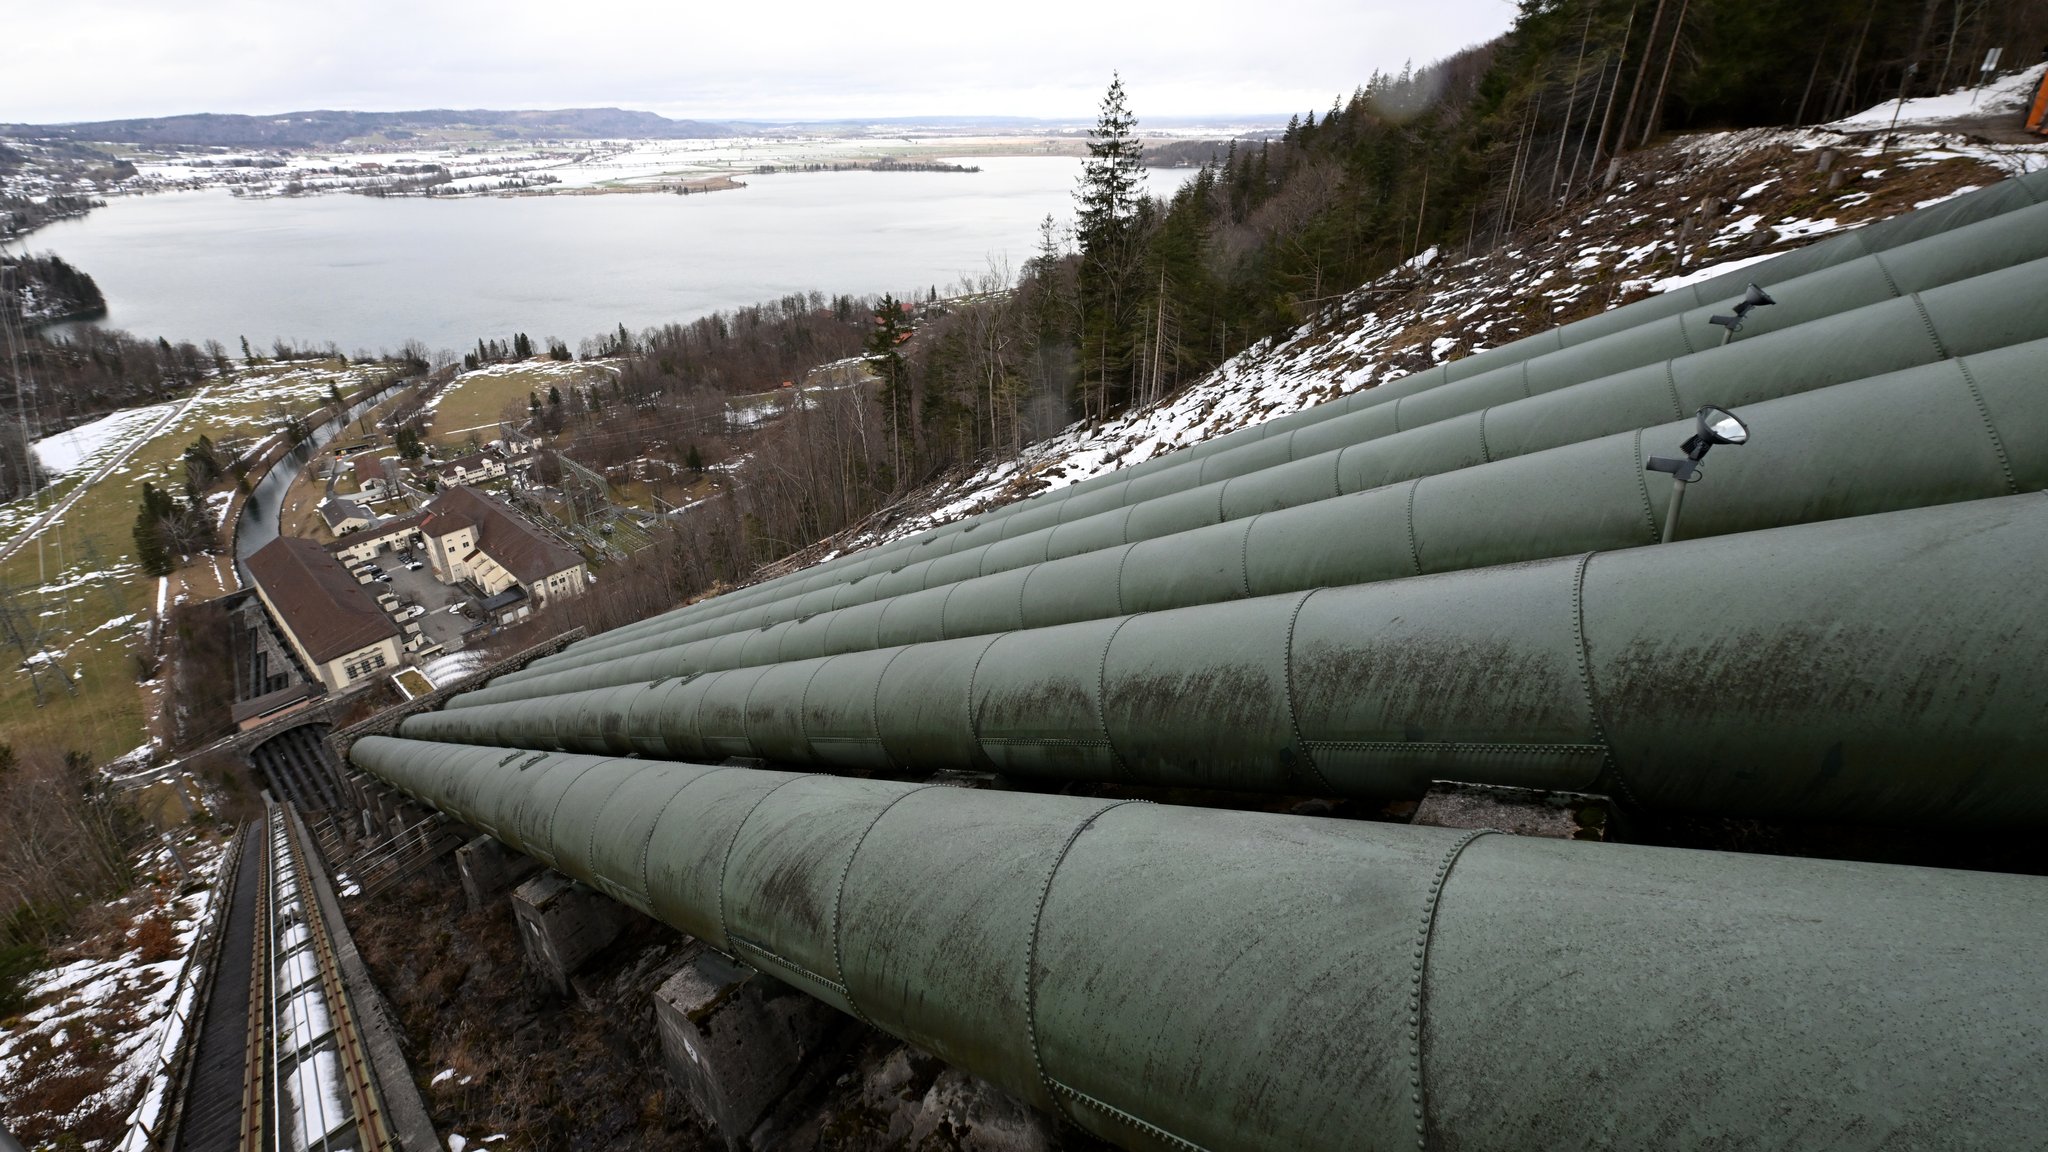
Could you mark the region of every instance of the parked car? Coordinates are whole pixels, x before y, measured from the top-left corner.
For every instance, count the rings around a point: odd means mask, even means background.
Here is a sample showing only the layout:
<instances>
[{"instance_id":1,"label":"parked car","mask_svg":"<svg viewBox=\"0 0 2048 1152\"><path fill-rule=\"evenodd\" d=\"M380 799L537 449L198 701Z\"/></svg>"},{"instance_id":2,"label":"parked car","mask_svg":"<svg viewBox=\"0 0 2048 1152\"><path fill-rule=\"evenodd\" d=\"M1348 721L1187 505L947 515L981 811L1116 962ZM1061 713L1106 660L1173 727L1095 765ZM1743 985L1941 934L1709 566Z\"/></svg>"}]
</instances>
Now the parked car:
<instances>
[{"instance_id":1,"label":"parked car","mask_svg":"<svg viewBox=\"0 0 2048 1152\"><path fill-rule=\"evenodd\" d=\"M373 577L376 582L389 583L392 577L387 573L380 571Z\"/></svg>"},{"instance_id":2,"label":"parked car","mask_svg":"<svg viewBox=\"0 0 2048 1152\"><path fill-rule=\"evenodd\" d=\"M394 614L397 619L402 621L411 620L425 614L425 608L418 604L406 604Z\"/></svg>"},{"instance_id":3,"label":"parked car","mask_svg":"<svg viewBox=\"0 0 2048 1152\"><path fill-rule=\"evenodd\" d=\"M409 571L418 571L425 567L424 563L420 561L414 560L406 563L405 568Z\"/></svg>"}]
</instances>

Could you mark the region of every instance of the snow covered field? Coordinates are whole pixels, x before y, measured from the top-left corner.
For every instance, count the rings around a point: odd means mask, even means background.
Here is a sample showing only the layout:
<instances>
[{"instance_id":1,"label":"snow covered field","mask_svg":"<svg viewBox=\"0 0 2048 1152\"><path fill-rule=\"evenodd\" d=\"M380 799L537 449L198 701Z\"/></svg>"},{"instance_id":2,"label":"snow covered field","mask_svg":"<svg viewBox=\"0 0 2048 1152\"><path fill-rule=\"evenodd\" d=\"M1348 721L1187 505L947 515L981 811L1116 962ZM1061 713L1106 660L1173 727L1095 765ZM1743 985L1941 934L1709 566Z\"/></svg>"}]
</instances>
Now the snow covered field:
<instances>
[{"instance_id":1,"label":"snow covered field","mask_svg":"<svg viewBox=\"0 0 2048 1152\"><path fill-rule=\"evenodd\" d=\"M787 169L816 165L861 165L887 157L941 163L950 152L963 150L981 154L1044 154L1038 137L966 137L954 135L879 134L866 136L786 135L669 140L569 141L500 147L450 146L388 151L325 151L261 156L266 166L223 166L218 158L172 157L136 162L140 180L130 191L160 191L226 187L248 196L364 191L443 171L448 179L437 183L436 194L560 193L657 188L720 176L745 177L764 167Z\"/></svg>"},{"instance_id":2,"label":"snow covered field","mask_svg":"<svg viewBox=\"0 0 2048 1152\"><path fill-rule=\"evenodd\" d=\"M34 442L33 449L46 471L60 475L90 469L108 452L132 446L134 436L175 407L171 403L149 407L123 410Z\"/></svg>"}]
</instances>

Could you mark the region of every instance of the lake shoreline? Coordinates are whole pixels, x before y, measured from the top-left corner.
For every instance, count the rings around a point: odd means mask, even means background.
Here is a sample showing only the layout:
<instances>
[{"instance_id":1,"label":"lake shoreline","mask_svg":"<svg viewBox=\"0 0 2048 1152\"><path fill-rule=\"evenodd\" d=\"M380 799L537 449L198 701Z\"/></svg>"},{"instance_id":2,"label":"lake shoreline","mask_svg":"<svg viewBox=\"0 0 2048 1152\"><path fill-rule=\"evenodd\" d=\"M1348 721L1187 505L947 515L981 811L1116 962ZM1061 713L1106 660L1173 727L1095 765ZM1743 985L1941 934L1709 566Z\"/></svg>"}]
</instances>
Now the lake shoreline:
<instances>
[{"instance_id":1,"label":"lake shoreline","mask_svg":"<svg viewBox=\"0 0 2048 1152\"><path fill-rule=\"evenodd\" d=\"M268 346L275 341L372 357L412 340L457 353L482 338L509 340L515 332L577 342L625 326L633 332L818 291L919 296L989 274L991 263L1016 269L1038 254L1040 221L1069 219L1079 161L1062 157L976 158L983 171L969 174L857 170L724 174L745 196L573 194L559 185L548 195L377 198L363 196L235 197L225 189L115 198L89 216L55 223L36 240L94 278L108 304L103 318L58 322L124 329L146 339ZM1151 194L1169 197L1189 170L1155 171Z\"/></svg>"}]
</instances>

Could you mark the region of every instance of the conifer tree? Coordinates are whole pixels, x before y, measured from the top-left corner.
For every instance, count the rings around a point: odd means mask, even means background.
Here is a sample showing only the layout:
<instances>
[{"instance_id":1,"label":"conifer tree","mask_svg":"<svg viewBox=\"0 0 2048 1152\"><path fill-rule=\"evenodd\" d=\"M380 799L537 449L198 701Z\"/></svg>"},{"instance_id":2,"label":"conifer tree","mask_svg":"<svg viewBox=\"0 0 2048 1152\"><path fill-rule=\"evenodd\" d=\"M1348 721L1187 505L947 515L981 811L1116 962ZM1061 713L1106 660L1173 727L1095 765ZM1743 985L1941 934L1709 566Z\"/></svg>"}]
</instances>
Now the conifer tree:
<instances>
[{"instance_id":1,"label":"conifer tree","mask_svg":"<svg viewBox=\"0 0 2048 1152\"><path fill-rule=\"evenodd\" d=\"M163 524L166 517L176 515L175 501L167 494L159 492L152 483L145 482L133 531L138 563L147 576L166 576L175 569L164 539Z\"/></svg>"},{"instance_id":2,"label":"conifer tree","mask_svg":"<svg viewBox=\"0 0 2048 1152\"><path fill-rule=\"evenodd\" d=\"M912 334L903 321L903 307L893 296L885 294L874 312L874 328L866 342L866 362L880 381L880 399L884 408L892 445L892 482L901 485L903 478L903 435L910 418L909 373L899 347Z\"/></svg>"},{"instance_id":3,"label":"conifer tree","mask_svg":"<svg viewBox=\"0 0 2048 1152\"><path fill-rule=\"evenodd\" d=\"M1079 284L1082 319L1082 358L1084 413L1099 418L1127 390L1135 322L1136 282L1143 237L1137 222L1143 206L1141 143L1136 134L1137 119L1128 106L1120 77L1113 76L1088 144L1089 151L1076 192L1077 236L1082 255ZM1087 394L1092 383L1094 393L1092 405Z\"/></svg>"}]
</instances>

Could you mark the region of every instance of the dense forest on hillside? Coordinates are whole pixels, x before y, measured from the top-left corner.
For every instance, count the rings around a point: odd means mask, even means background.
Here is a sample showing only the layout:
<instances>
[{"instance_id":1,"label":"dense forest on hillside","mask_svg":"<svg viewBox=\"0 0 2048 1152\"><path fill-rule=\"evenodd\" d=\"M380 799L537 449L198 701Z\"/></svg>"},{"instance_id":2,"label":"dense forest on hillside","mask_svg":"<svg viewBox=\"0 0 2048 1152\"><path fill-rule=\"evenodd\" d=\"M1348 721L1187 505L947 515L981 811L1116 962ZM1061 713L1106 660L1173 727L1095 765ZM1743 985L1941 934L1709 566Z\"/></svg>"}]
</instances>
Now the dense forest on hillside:
<instances>
[{"instance_id":1,"label":"dense forest on hillside","mask_svg":"<svg viewBox=\"0 0 2048 1152\"><path fill-rule=\"evenodd\" d=\"M26 324L103 315L107 309L105 299L93 277L53 254L18 256L0 253L0 320L10 324Z\"/></svg>"}]
</instances>

